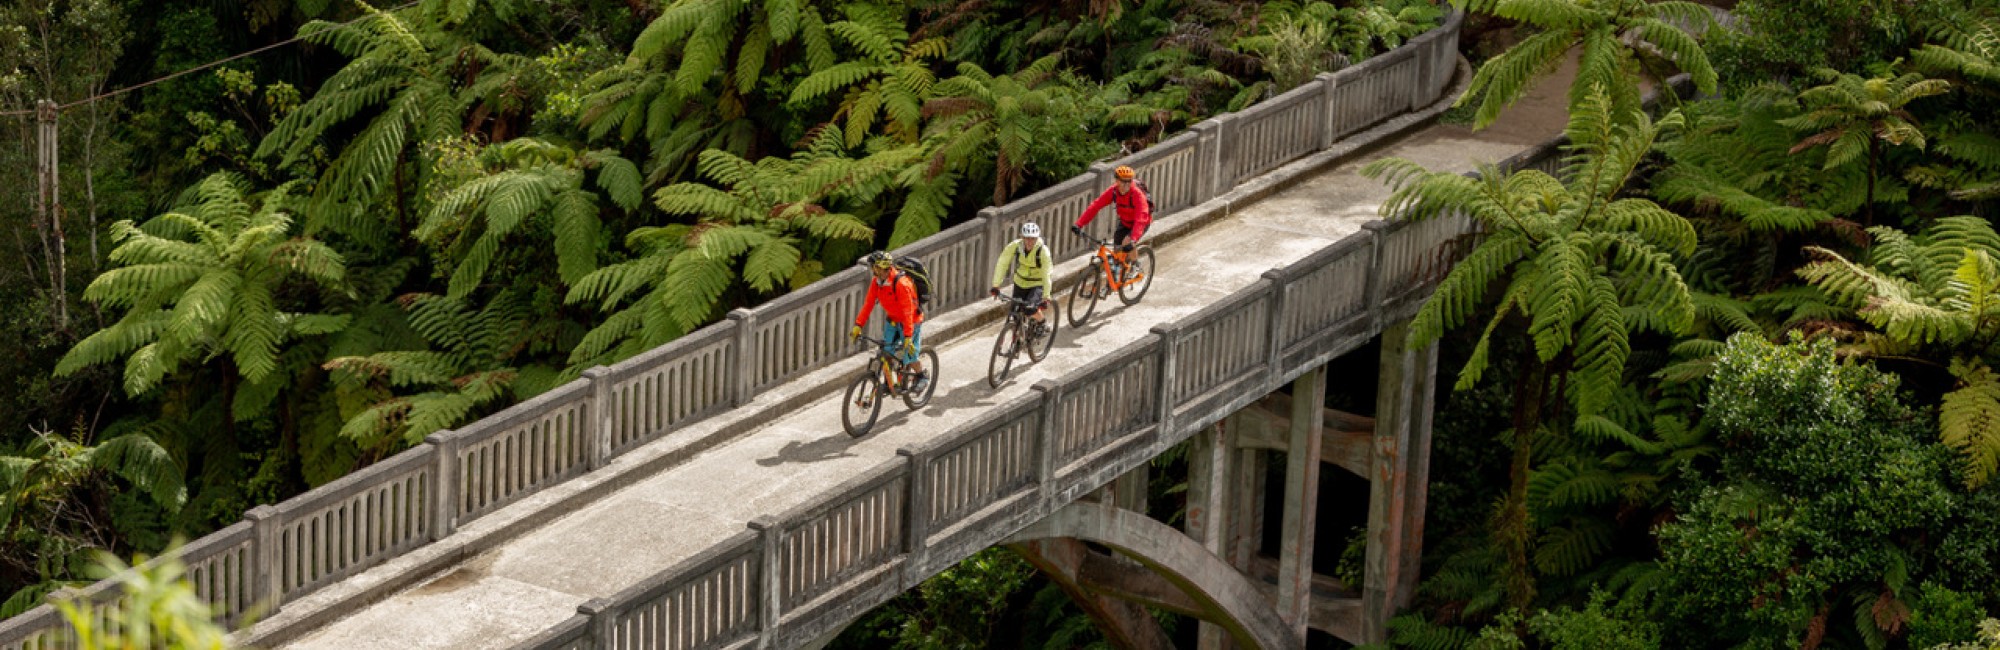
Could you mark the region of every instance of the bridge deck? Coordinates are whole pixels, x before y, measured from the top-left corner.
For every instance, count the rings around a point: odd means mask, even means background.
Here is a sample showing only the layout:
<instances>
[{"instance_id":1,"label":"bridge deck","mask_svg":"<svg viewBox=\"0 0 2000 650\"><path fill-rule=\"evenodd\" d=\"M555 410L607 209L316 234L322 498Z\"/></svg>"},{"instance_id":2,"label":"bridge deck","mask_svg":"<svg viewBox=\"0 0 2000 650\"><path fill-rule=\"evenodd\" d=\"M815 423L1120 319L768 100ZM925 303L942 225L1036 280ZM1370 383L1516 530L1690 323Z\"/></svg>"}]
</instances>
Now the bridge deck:
<instances>
[{"instance_id":1,"label":"bridge deck","mask_svg":"<svg viewBox=\"0 0 2000 650\"><path fill-rule=\"evenodd\" d=\"M1260 274L1325 248L1372 220L1387 189L1355 173L1368 160L1389 155L1411 159L1436 169L1470 170L1476 161L1497 161L1553 134L1552 124L1516 124L1475 135L1461 128L1434 125L1385 142L1373 152L1339 164L1165 246L1157 252L1161 272L1149 295L1138 306L1124 307L1111 298L1083 328L1063 328L1048 360L1016 369L1016 376L999 389L988 388L984 376L995 328L988 325L952 340L932 341L943 361L942 381L930 406L911 413L899 402L887 403L874 433L857 441L842 432L836 396L817 399L799 409L774 413L765 399L690 427L689 436L747 421L760 422L751 432L613 492L562 517L461 562L427 580L296 639L286 647L352 650L375 648L505 648L567 620L589 599L609 596L742 531L751 519L796 507L852 477L898 460L896 449L938 435L990 407L1026 394L1033 383L1094 364L1118 363L1111 352L1148 334L1149 328L1195 312L1259 279ZM795 384L834 381L855 373L860 364L849 362L798 379ZM948 319L989 307L989 303L943 316ZM1062 268L1065 278L1080 265L1073 261ZM544 507L531 499L511 508Z\"/></svg>"}]
</instances>

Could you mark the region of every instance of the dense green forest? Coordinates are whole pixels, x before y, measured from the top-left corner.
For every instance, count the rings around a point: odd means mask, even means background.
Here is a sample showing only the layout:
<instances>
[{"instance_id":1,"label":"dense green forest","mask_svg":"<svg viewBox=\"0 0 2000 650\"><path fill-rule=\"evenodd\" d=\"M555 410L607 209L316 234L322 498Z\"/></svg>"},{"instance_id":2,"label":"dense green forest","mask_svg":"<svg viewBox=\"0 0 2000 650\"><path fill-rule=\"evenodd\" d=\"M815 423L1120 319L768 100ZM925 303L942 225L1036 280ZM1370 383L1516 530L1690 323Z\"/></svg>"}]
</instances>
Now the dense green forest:
<instances>
[{"instance_id":1,"label":"dense green forest","mask_svg":"<svg viewBox=\"0 0 2000 650\"><path fill-rule=\"evenodd\" d=\"M911 242L996 204L1383 50L1436 24L1448 6L1428 0L1252 1L419 0L395 7L331 0L18 0L0 10L0 174L18 199L0 205L13 249L0 270L8 321L0 335L0 557L1 616L83 577L92 550L152 553L452 428L842 268L868 249ZM1458 381L1439 401L1423 581L1415 608L1395 621L1392 646L1424 648L2000 648L2000 370L2000 203L2000 1L1739 0L1723 26L1701 4L1634 0L1455 0L1473 14L1461 45L1479 70L1456 118L1483 127L1568 55L1580 58L1568 93L1571 166L1560 178L1532 171L1470 179L1388 160L1367 170L1398 190L1387 211L1401 219L1465 209L1487 233L1444 281L1413 327ZM1103 643L1061 594L1005 550L989 550L869 615L837 647L1081 647ZM58 202L37 194L37 99L58 104ZM1641 111L1639 80L1686 72L1702 96ZM1178 638L1192 622L1161 615Z\"/></svg>"}]
</instances>

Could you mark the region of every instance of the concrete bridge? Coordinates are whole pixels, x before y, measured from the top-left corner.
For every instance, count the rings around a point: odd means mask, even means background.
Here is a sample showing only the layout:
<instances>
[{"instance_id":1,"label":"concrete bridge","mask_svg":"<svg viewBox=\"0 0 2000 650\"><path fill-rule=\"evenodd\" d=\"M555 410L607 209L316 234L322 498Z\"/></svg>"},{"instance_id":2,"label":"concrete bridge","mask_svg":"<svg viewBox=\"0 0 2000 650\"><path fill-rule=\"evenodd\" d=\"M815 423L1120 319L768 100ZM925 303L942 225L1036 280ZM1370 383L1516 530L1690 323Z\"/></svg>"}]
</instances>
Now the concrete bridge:
<instances>
[{"instance_id":1,"label":"concrete bridge","mask_svg":"<svg viewBox=\"0 0 2000 650\"><path fill-rule=\"evenodd\" d=\"M616 366L591 370L581 379L281 504L266 507L180 551L198 591L234 619L256 621L235 638L267 648L788 648L820 645L868 610L987 546L1009 544L1065 588L1120 646L1161 648L1165 640L1140 603L1201 618L1203 647L1302 648L1309 627L1355 643L1382 639L1385 619L1411 597L1421 542L1436 350L1406 345L1404 327L1470 225L1464 218L1388 223L1376 219L1386 188L1353 172L1367 158L1398 155L1443 170L1503 158L1510 167L1553 165L1554 134L1425 128L1465 83L1455 17L1402 47L1176 137L1125 159L1159 194L1157 282L1139 306L1101 308L1086 326L1061 330L1054 353L996 390L983 382L998 305L983 299L993 257L1020 222L1043 222L1065 279L1079 275L1086 246L1061 227L1107 184L1110 164L900 250L923 257L939 280L937 316L925 327L942 360L941 384L928 407L911 413L892 401L872 435L855 440L842 433L834 390L859 368L842 324L858 310L863 272L854 268ZM1369 529L1364 585L1347 585L1313 571L1315 516L1320 499L1367 499ZM1144 516L1148 460L1192 439L1187 523L1179 530ZM1324 410L1328 362L1377 342L1374 412L1366 417ZM64 647L69 632L46 606L0 624L0 649ZM1316 494L1325 465L1366 477L1367 494ZM117 590L103 582L72 596L115 608ZM1283 462L1284 495L1265 494L1263 476ZM1275 561L1258 553L1269 530L1281 539ZM1282 499L1282 522L1264 522L1267 500ZM1105 237L1112 219L1092 224Z\"/></svg>"}]
</instances>

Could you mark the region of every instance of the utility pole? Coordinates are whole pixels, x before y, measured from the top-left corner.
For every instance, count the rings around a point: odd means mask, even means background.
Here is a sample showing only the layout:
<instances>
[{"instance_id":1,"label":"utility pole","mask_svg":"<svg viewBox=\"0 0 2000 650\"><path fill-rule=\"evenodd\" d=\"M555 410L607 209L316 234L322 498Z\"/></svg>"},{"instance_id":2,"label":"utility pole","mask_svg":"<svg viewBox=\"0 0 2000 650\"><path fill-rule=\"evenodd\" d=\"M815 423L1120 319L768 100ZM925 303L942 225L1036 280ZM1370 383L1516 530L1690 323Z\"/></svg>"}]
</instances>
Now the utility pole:
<instances>
[{"instance_id":1,"label":"utility pole","mask_svg":"<svg viewBox=\"0 0 2000 650\"><path fill-rule=\"evenodd\" d=\"M43 99L38 102L36 111L38 128L37 170L38 188L36 207L37 217L42 220L37 225L41 231L41 223L47 223L47 230L43 231L43 248L49 264L51 287L50 297L58 329L67 329L65 240L61 220L63 210L60 199L58 106L53 100Z\"/></svg>"}]
</instances>

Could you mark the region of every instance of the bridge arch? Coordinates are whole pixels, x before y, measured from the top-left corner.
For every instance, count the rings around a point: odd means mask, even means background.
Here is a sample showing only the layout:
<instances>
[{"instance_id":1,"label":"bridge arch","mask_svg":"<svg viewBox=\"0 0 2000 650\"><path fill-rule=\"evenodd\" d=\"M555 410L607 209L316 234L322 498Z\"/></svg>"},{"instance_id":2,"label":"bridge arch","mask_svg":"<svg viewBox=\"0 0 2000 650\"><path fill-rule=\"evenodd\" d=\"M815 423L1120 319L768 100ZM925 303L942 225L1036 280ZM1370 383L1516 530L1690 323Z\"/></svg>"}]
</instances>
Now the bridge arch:
<instances>
[{"instance_id":1,"label":"bridge arch","mask_svg":"<svg viewBox=\"0 0 2000 650\"><path fill-rule=\"evenodd\" d=\"M1042 541L1068 539L1092 542L1106 546L1140 563L1178 589L1190 602L1193 611L1185 611L1225 628L1240 647L1271 650L1304 648L1302 639L1294 637L1276 609L1243 574L1180 531L1139 513L1100 503L1078 501L1072 503L1009 537L1005 542L1027 552L1038 552L1026 546Z\"/></svg>"}]
</instances>

